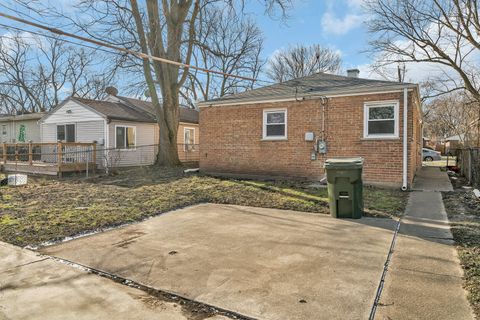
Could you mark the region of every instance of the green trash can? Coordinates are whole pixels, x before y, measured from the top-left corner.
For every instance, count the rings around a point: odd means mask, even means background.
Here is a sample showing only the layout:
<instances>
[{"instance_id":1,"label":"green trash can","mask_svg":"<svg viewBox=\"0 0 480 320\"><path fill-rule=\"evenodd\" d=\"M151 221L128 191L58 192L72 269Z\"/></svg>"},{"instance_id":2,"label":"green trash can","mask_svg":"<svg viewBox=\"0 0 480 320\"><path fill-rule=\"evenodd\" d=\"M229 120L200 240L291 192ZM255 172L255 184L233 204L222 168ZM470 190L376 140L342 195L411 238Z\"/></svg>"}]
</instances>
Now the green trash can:
<instances>
[{"instance_id":1,"label":"green trash can","mask_svg":"<svg viewBox=\"0 0 480 320\"><path fill-rule=\"evenodd\" d=\"M331 216L337 218L351 218L358 219L362 217L363 211L363 187L362 178L363 158L338 158L336 159L327 159L324 166L326 170L328 190L329 202Z\"/></svg>"}]
</instances>

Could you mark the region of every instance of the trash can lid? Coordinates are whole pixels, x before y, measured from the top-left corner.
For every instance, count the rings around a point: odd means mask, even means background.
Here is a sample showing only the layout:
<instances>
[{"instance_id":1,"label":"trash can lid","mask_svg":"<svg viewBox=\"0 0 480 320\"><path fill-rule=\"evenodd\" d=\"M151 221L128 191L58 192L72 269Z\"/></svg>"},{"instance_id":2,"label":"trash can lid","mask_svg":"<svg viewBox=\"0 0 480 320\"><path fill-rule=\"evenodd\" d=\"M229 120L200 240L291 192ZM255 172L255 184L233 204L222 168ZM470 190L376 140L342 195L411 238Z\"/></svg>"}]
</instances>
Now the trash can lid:
<instances>
[{"instance_id":1,"label":"trash can lid","mask_svg":"<svg viewBox=\"0 0 480 320\"><path fill-rule=\"evenodd\" d=\"M325 162L325 168L351 168L353 169L358 168L362 168L363 166L363 158L359 157L353 157L349 158L335 158L327 159Z\"/></svg>"}]
</instances>

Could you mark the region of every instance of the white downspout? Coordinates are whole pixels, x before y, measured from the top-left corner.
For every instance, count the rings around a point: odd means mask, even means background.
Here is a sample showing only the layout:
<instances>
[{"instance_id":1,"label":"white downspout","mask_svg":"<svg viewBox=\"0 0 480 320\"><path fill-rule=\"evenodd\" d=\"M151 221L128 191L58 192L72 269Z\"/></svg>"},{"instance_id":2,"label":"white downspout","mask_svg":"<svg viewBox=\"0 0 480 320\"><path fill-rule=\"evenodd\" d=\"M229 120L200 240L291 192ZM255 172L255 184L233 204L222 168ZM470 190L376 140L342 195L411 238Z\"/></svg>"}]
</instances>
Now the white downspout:
<instances>
[{"instance_id":1,"label":"white downspout","mask_svg":"<svg viewBox=\"0 0 480 320\"><path fill-rule=\"evenodd\" d=\"M104 161L104 167L107 173L108 173L109 168L108 167L108 158L109 140L109 126L108 121L106 118L104 121L104 144L103 149L104 149L102 153L103 153Z\"/></svg>"},{"instance_id":2,"label":"white downspout","mask_svg":"<svg viewBox=\"0 0 480 320\"><path fill-rule=\"evenodd\" d=\"M403 177L402 190L405 191L408 189L408 92L407 88L404 88L403 95Z\"/></svg>"}]
</instances>

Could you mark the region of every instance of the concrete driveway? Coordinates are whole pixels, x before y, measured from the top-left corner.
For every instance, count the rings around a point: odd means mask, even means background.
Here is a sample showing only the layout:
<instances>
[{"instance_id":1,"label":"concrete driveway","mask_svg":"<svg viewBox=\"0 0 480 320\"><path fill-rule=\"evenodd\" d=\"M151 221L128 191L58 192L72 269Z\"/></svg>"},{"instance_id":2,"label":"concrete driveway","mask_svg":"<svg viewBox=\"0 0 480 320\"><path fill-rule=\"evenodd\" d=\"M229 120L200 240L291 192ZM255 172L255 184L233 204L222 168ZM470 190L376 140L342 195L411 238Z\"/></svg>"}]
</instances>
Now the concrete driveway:
<instances>
[{"instance_id":1,"label":"concrete driveway","mask_svg":"<svg viewBox=\"0 0 480 320\"><path fill-rule=\"evenodd\" d=\"M236 206L203 204L167 213L141 223L45 248L41 252L109 272L154 288L176 293L192 299L260 319L367 319L372 306L396 222L388 219L364 218L360 220L336 220L328 216L280 210Z\"/></svg>"},{"instance_id":2,"label":"concrete driveway","mask_svg":"<svg viewBox=\"0 0 480 320\"><path fill-rule=\"evenodd\" d=\"M208 315L200 318L198 312L186 306L156 298L142 291L61 263L50 258L38 254L0 241L0 320L28 320L37 319L60 320L95 320L114 319L143 320L147 319L172 320L195 320L206 319ZM207 318L209 320L226 320L227 318L218 315Z\"/></svg>"}]
</instances>

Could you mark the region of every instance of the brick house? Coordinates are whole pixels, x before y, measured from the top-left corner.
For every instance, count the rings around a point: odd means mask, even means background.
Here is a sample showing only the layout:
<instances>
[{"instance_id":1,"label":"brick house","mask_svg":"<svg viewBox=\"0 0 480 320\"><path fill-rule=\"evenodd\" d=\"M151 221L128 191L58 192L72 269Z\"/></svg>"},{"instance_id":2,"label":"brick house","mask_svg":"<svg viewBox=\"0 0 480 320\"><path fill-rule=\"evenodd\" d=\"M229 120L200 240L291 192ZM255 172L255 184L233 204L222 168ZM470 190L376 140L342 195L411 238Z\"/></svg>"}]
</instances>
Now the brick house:
<instances>
[{"instance_id":1,"label":"brick house","mask_svg":"<svg viewBox=\"0 0 480 320\"><path fill-rule=\"evenodd\" d=\"M200 170L205 173L226 175L301 178L319 180L324 177L324 161L329 158L359 156L364 158L364 179L366 183L408 188L412 182L416 171L421 165L422 133L422 117L418 85L414 84L364 79L358 78L358 69L348 71L349 77L320 73L253 90L200 103L200 128L202 135L200 150Z\"/></svg>"}]
</instances>

